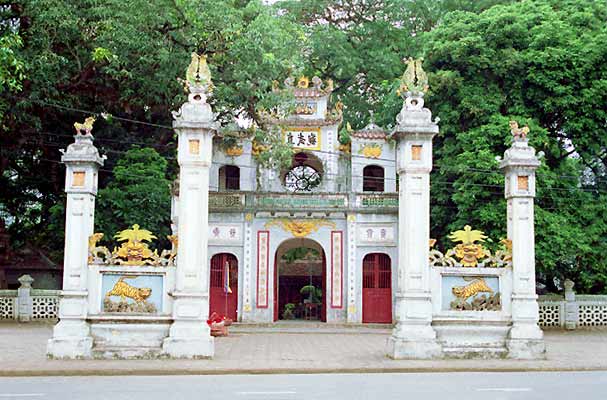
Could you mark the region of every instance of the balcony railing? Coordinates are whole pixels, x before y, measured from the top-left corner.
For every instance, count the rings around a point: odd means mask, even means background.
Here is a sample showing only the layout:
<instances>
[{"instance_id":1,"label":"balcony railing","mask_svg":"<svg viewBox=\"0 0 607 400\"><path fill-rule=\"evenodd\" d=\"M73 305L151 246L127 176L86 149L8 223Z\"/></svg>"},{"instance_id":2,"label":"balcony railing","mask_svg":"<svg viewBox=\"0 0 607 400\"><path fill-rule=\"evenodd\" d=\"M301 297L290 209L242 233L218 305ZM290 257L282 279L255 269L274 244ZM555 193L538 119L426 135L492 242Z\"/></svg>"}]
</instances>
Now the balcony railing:
<instances>
[{"instance_id":1,"label":"balcony railing","mask_svg":"<svg viewBox=\"0 0 607 400\"><path fill-rule=\"evenodd\" d=\"M353 193L349 194L321 193L302 194L257 192L210 192L209 207L210 211L234 211L253 210L284 211L303 210L346 211L356 210L362 212L398 212L398 193Z\"/></svg>"}]
</instances>

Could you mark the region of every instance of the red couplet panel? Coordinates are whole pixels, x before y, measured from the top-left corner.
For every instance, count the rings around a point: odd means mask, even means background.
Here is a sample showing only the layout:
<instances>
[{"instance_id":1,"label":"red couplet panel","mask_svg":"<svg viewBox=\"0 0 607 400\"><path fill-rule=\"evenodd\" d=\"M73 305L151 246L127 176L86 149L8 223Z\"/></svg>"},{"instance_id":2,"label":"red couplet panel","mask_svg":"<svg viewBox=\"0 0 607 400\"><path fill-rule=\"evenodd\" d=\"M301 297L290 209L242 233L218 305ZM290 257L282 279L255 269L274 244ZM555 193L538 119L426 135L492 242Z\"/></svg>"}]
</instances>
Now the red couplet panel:
<instances>
[{"instance_id":1,"label":"red couplet panel","mask_svg":"<svg viewBox=\"0 0 607 400\"><path fill-rule=\"evenodd\" d=\"M363 260L363 278L362 319L363 323L392 323L392 303L391 280L391 262L388 255L380 253L372 253L365 256Z\"/></svg>"},{"instance_id":2,"label":"red couplet panel","mask_svg":"<svg viewBox=\"0 0 607 400\"><path fill-rule=\"evenodd\" d=\"M214 312L228 317L235 321L237 320L238 292L238 262L234 255L226 253L215 254L211 259L210 274L210 290L209 315Z\"/></svg>"}]
</instances>

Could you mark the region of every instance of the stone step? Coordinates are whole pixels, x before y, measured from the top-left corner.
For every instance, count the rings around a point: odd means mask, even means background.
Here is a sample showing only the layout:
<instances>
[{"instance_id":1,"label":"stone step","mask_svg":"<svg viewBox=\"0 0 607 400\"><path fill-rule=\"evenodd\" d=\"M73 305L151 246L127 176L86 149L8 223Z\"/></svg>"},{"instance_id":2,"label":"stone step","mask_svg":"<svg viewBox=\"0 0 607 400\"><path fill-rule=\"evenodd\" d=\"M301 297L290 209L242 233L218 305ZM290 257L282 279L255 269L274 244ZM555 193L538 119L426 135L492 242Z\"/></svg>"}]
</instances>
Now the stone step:
<instances>
[{"instance_id":1,"label":"stone step","mask_svg":"<svg viewBox=\"0 0 607 400\"><path fill-rule=\"evenodd\" d=\"M150 359L159 358L162 353L162 349L159 347L149 347L145 346L131 347L114 346L94 345L92 350L93 358L106 359Z\"/></svg>"},{"instance_id":2,"label":"stone step","mask_svg":"<svg viewBox=\"0 0 607 400\"><path fill-rule=\"evenodd\" d=\"M356 324L334 323L326 323L315 321L279 321L272 323L233 323L229 328L230 333L295 333L318 334L338 333L341 334L390 334L392 329L392 324Z\"/></svg>"}]
</instances>

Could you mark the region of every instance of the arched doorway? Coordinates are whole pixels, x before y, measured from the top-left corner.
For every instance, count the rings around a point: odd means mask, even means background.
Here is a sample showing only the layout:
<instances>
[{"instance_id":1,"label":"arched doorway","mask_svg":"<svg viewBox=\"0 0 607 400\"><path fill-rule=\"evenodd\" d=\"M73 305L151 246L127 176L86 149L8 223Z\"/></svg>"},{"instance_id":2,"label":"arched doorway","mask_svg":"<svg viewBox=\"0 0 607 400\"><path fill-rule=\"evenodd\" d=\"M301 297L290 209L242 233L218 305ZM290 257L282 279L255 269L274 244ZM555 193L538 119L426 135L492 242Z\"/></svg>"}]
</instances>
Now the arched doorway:
<instances>
[{"instance_id":1,"label":"arched doorway","mask_svg":"<svg viewBox=\"0 0 607 400\"><path fill-rule=\"evenodd\" d=\"M234 255L227 253L222 253L212 256L210 264L210 284L209 315L215 312L237 321L238 291L238 261Z\"/></svg>"},{"instance_id":2,"label":"arched doorway","mask_svg":"<svg viewBox=\"0 0 607 400\"><path fill-rule=\"evenodd\" d=\"M392 323L392 318L391 261L388 255L381 253L372 253L366 255L363 260L363 270L362 323Z\"/></svg>"},{"instance_id":3,"label":"arched doorway","mask_svg":"<svg viewBox=\"0 0 607 400\"><path fill-rule=\"evenodd\" d=\"M288 239L280 245L276 252L274 274L274 321L285 319L318 320L326 322L326 261L323 249L316 241L305 238Z\"/></svg>"}]
</instances>

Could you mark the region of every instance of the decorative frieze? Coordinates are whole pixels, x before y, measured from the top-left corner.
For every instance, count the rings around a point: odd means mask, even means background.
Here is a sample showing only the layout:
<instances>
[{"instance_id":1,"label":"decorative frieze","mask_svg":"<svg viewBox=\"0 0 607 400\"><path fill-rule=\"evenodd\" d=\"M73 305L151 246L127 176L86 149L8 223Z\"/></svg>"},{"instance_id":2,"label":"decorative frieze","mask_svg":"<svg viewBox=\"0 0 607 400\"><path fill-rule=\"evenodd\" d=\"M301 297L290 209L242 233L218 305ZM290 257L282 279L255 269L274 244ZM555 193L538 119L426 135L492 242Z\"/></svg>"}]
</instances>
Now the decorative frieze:
<instances>
[{"instance_id":1,"label":"decorative frieze","mask_svg":"<svg viewBox=\"0 0 607 400\"><path fill-rule=\"evenodd\" d=\"M383 194L381 195L361 195L357 196L356 203L358 207L366 208L367 207L398 207L399 203L398 195L389 195Z\"/></svg>"},{"instance_id":2,"label":"decorative frieze","mask_svg":"<svg viewBox=\"0 0 607 400\"><path fill-rule=\"evenodd\" d=\"M209 200L209 208L242 208L245 204L245 196L242 194L234 194L214 193L210 193Z\"/></svg>"},{"instance_id":3,"label":"decorative frieze","mask_svg":"<svg viewBox=\"0 0 607 400\"><path fill-rule=\"evenodd\" d=\"M323 219L298 219L280 218L269 221L265 225L266 229L273 226L279 226L284 230L289 232L296 237L307 237L310 233L318 231L323 226L332 228L333 229L336 227L335 222Z\"/></svg>"},{"instance_id":4,"label":"decorative frieze","mask_svg":"<svg viewBox=\"0 0 607 400\"><path fill-rule=\"evenodd\" d=\"M261 207L266 207L273 208L277 207L286 208L330 208L347 207L347 197L342 195L321 195L312 197L308 196L280 195L263 195L255 197L255 205Z\"/></svg>"}]
</instances>

